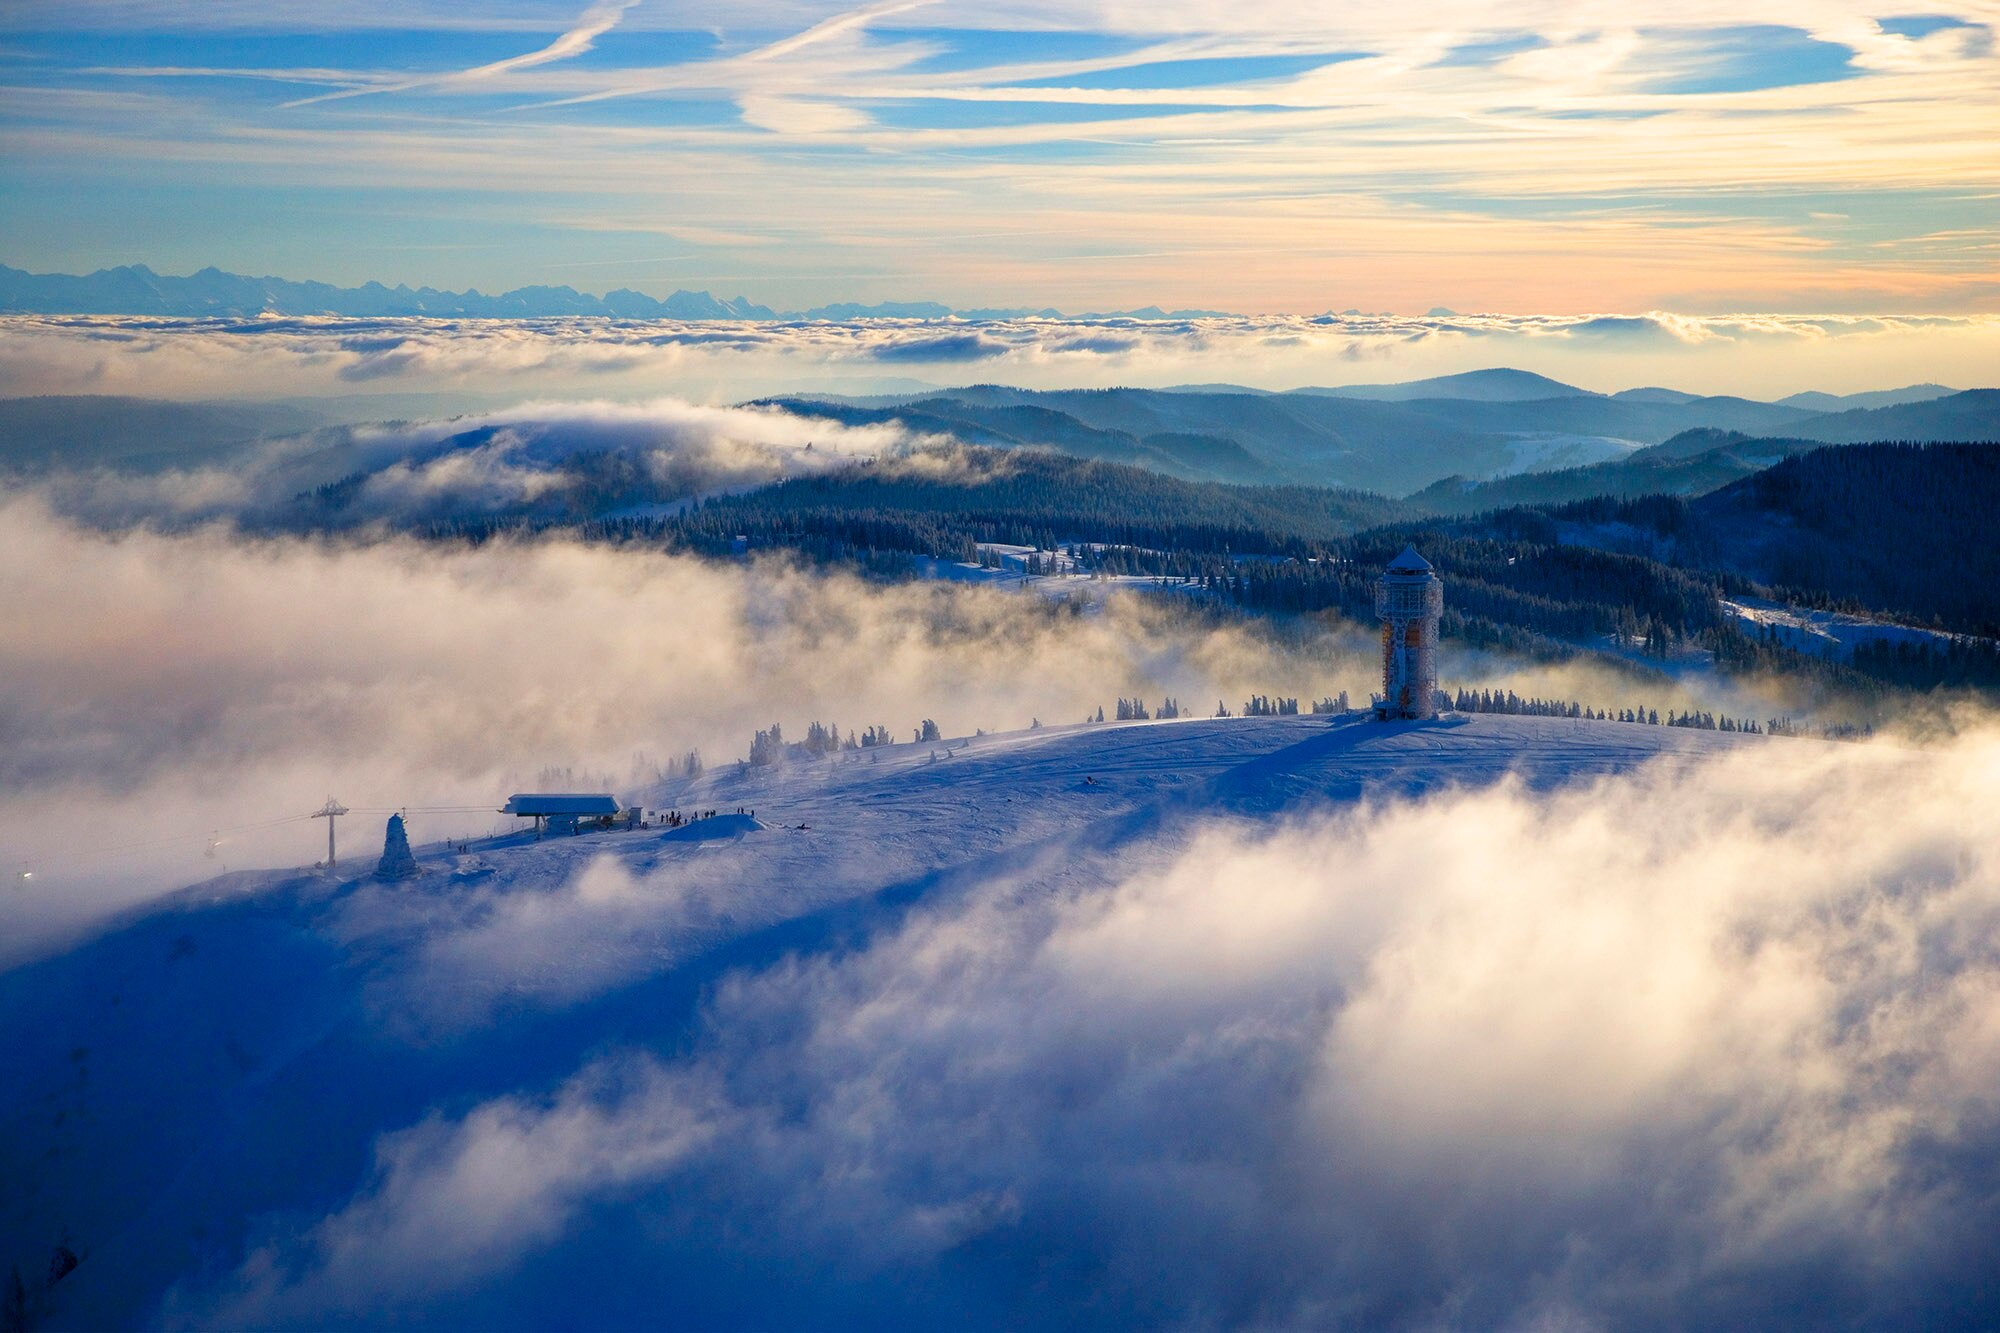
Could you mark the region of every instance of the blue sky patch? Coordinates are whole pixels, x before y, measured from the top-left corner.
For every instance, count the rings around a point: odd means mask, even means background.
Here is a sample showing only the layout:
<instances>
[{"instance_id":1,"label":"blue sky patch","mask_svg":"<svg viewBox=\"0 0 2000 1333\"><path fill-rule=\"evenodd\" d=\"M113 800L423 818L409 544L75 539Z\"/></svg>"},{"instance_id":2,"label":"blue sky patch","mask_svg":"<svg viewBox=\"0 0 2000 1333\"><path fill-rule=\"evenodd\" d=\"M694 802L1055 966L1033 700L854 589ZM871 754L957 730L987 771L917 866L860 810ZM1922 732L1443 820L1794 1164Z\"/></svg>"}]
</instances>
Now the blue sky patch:
<instances>
[{"instance_id":1,"label":"blue sky patch","mask_svg":"<svg viewBox=\"0 0 2000 1333\"><path fill-rule=\"evenodd\" d=\"M9 35L7 44L43 60L68 66L151 66L275 68L304 67L337 68L376 72L437 73L490 63L544 47L559 33L365 29L299 34L92 31Z\"/></svg>"},{"instance_id":2,"label":"blue sky patch","mask_svg":"<svg viewBox=\"0 0 2000 1333\"><path fill-rule=\"evenodd\" d=\"M744 123L739 104L731 98L677 91L672 95L637 95L561 105L544 105L540 99L524 99L517 94L488 98L451 98L442 109L468 110L481 103L488 113L513 113L537 123L600 127L677 128L742 127Z\"/></svg>"},{"instance_id":3,"label":"blue sky patch","mask_svg":"<svg viewBox=\"0 0 2000 1333\"><path fill-rule=\"evenodd\" d=\"M875 38L877 44L890 45L919 41L939 49L908 66L915 73L943 73L984 70L1019 64L1116 59L1151 46L1153 39L1120 35L1048 31L1004 31L901 27L879 31Z\"/></svg>"},{"instance_id":4,"label":"blue sky patch","mask_svg":"<svg viewBox=\"0 0 2000 1333\"><path fill-rule=\"evenodd\" d=\"M1196 105L1108 105L1061 102L994 102L951 99L913 99L870 104L876 121L884 127L913 130L999 128L1048 124L1074 125L1216 112L1216 107ZM1252 108L1231 107L1232 112Z\"/></svg>"},{"instance_id":5,"label":"blue sky patch","mask_svg":"<svg viewBox=\"0 0 2000 1333\"><path fill-rule=\"evenodd\" d=\"M1003 86L1029 88L1071 88L1089 90L1167 90L1216 87L1296 76L1324 66L1365 58L1366 52L1327 52L1310 54L1204 58L1151 62L1085 73L1067 74L1013 82Z\"/></svg>"},{"instance_id":6,"label":"blue sky patch","mask_svg":"<svg viewBox=\"0 0 2000 1333\"><path fill-rule=\"evenodd\" d=\"M1690 35L1653 31L1654 59L1664 58L1663 64L1685 64L1685 70L1647 85L1650 92L1689 95L1740 93L1831 82L1857 77L1862 72L1853 65L1854 50L1844 45L1820 40L1797 28L1777 26L1745 26ZM1639 56L1641 64L1649 63L1648 55Z\"/></svg>"},{"instance_id":7,"label":"blue sky patch","mask_svg":"<svg viewBox=\"0 0 2000 1333\"><path fill-rule=\"evenodd\" d=\"M1914 15L1893 18L1877 19L1877 27L1886 34L1918 40L1943 30L1975 28L1979 25L1955 17L1940 15Z\"/></svg>"}]
</instances>

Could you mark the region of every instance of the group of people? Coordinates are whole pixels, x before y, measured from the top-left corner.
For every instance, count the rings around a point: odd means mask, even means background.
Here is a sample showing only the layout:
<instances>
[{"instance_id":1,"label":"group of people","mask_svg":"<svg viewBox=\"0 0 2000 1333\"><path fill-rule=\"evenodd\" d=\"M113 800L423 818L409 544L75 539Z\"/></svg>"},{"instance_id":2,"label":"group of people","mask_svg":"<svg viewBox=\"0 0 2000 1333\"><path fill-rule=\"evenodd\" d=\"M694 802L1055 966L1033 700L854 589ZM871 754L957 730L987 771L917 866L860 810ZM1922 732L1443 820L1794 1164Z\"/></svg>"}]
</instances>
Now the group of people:
<instances>
[{"instance_id":1,"label":"group of people","mask_svg":"<svg viewBox=\"0 0 2000 1333\"><path fill-rule=\"evenodd\" d=\"M661 826L668 828L678 828L695 821L717 817L719 810L696 811L685 815L675 809L663 813L660 819ZM738 806L736 814L747 814L754 818L754 811Z\"/></svg>"}]
</instances>

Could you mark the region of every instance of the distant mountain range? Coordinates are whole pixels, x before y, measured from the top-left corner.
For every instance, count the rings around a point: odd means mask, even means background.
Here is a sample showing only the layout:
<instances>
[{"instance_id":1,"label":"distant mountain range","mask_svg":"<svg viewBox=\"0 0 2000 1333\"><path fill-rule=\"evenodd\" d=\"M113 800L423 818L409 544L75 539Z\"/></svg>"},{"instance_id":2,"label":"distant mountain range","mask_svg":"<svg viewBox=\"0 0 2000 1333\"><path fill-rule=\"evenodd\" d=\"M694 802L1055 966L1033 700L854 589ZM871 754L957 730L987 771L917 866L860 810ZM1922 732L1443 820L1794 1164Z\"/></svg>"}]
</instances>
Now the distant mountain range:
<instances>
[{"instance_id":1,"label":"distant mountain range","mask_svg":"<svg viewBox=\"0 0 2000 1333\"><path fill-rule=\"evenodd\" d=\"M1040 391L985 385L921 395L778 399L787 410L856 424L898 420L915 429L998 446L1039 445L1075 456L1137 465L1187 479L1259 484L1277 481L1356 488L1393 496L1419 492L1431 507L1453 512L1598 494L1695 493L1727 483L1802 447L1873 440L2000 441L2000 389L1957 392L1929 385L1890 393L1919 400L1831 411L1723 396L1598 394L1517 370L1493 370L1397 385L1266 393L1228 387Z\"/></svg>"},{"instance_id":2,"label":"distant mountain range","mask_svg":"<svg viewBox=\"0 0 2000 1333\"><path fill-rule=\"evenodd\" d=\"M1431 399L1489 402L1524 402L1573 397L1586 398L1599 395L1532 372L1502 367L1397 383L1302 389L1295 392L1387 402L1404 402Z\"/></svg>"},{"instance_id":3,"label":"distant mountain range","mask_svg":"<svg viewBox=\"0 0 2000 1333\"><path fill-rule=\"evenodd\" d=\"M1711 397L1662 387L1639 387L1605 395L1524 370L1500 367L1397 383L1300 388L1276 392L1228 384L1176 386L1172 392L1213 392L1268 395L1299 394L1394 402L1440 399L1483 402L1533 402L1561 398L1588 398L1671 407L1752 400ZM1842 395L1816 391L1797 393L1762 406L1794 408L1813 413L1897 406L1944 397L1959 392L1951 387L1928 383L1894 389Z\"/></svg>"},{"instance_id":4,"label":"distant mountain range","mask_svg":"<svg viewBox=\"0 0 2000 1333\"><path fill-rule=\"evenodd\" d=\"M0 477L10 472L38 473L57 466L72 468L104 467L133 473L217 464L239 449L261 439L305 432L325 423L322 414L286 403L177 402L110 395L0 398Z\"/></svg>"},{"instance_id":5,"label":"distant mountain range","mask_svg":"<svg viewBox=\"0 0 2000 1333\"><path fill-rule=\"evenodd\" d=\"M624 288L596 296L565 286L529 286L495 295L368 283L350 289L317 282L232 274L209 266L187 277L160 275L143 265L121 266L84 275L34 274L0 264L0 313L139 315L170 317L245 317L260 314L302 316L480 318L534 318L584 316L637 319L776 321L881 318L934 319L994 319L1044 317L1168 319L1216 316L1223 312L1190 310L1164 311L1156 307L1071 317L1053 309L956 309L933 302L842 303L782 313L740 296L723 300L705 292L677 291L663 300Z\"/></svg>"},{"instance_id":6,"label":"distant mountain range","mask_svg":"<svg viewBox=\"0 0 2000 1333\"><path fill-rule=\"evenodd\" d=\"M1854 397L1890 406L1840 407L1853 399L1821 394L1830 409L1656 390L1601 395L1518 370L1497 369L1404 384L1270 393L1227 387L1036 391L992 384L873 397L793 396L765 400L792 413L855 425L900 422L914 432L1000 448L1042 448L1074 458L1131 465L1188 481L1325 486L1410 498L1429 513L1458 514L1597 496L1701 495L1818 445L1879 441L2000 442L2000 388L1956 392L1932 384ZM82 396L0 400L0 472L101 465L130 470L212 463L255 439L363 418L350 400L192 404ZM453 410L401 395L384 401L378 415L444 416Z\"/></svg>"}]
</instances>

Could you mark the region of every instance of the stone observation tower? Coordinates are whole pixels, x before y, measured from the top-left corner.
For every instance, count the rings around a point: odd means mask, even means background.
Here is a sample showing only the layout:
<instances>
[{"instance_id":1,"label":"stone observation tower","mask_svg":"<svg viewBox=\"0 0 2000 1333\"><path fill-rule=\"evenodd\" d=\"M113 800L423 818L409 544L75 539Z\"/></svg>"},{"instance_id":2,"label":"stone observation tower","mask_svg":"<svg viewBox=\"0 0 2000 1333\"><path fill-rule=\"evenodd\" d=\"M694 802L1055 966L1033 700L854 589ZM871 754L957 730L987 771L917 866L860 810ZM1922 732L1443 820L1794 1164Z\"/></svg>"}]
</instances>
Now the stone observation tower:
<instances>
[{"instance_id":1,"label":"stone observation tower","mask_svg":"<svg viewBox=\"0 0 2000 1333\"><path fill-rule=\"evenodd\" d=\"M1431 565L1410 545L1390 563L1377 585L1376 610L1383 623L1383 694L1375 699L1375 716L1379 719L1433 719L1438 715L1436 652L1443 601L1442 586Z\"/></svg>"}]
</instances>

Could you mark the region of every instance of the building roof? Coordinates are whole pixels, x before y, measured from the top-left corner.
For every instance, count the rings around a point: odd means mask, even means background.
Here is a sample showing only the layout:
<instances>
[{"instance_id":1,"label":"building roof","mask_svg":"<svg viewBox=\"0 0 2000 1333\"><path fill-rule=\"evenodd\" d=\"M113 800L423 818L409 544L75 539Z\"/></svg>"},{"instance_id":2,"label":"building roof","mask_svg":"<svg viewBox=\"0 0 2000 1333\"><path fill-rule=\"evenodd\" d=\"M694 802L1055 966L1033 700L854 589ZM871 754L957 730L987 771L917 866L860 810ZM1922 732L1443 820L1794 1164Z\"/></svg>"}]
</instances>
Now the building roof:
<instances>
[{"instance_id":1,"label":"building roof","mask_svg":"<svg viewBox=\"0 0 2000 1333\"><path fill-rule=\"evenodd\" d=\"M1404 574L1427 574L1433 572L1433 566L1421 556L1412 544L1406 546L1402 553L1390 562L1387 568L1389 573Z\"/></svg>"},{"instance_id":2,"label":"building roof","mask_svg":"<svg viewBox=\"0 0 2000 1333\"><path fill-rule=\"evenodd\" d=\"M500 812L524 817L570 815L581 816L620 814L620 805L614 796L607 794L569 793L518 793L511 796Z\"/></svg>"}]
</instances>

